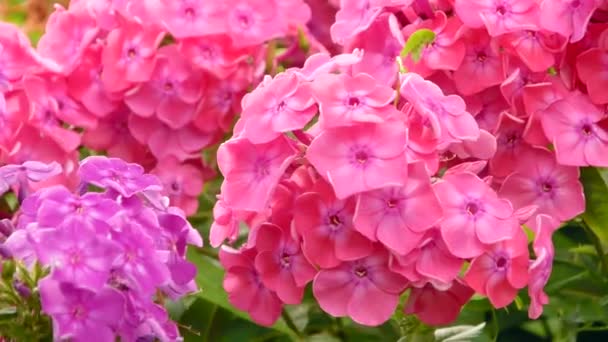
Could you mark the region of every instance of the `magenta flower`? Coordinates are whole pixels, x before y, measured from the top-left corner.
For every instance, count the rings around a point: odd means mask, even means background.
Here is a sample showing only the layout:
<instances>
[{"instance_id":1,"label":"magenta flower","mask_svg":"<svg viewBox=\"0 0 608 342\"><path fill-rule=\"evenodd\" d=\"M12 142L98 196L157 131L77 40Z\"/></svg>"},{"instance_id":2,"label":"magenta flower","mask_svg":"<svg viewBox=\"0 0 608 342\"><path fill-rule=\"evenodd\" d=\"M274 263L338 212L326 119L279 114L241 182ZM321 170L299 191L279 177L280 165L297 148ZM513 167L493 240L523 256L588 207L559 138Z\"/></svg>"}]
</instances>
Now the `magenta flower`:
<instances>
[{"instance_id":1,"label":"magenta flower","mask_svg":"<svg viewBox=\"0 0 608 342\"><path fill-rule=\"evenodd\" d=\"M202 0L161 0L160 10L162 14L162 21L172 35L179 39L189 37L204 36L221 32L226 29L223 23L222 17L225 5L221 3L209 2Z\"/></svg>"},{"instance_id":2,"label":"magenta flower","mask_svg":"<svg viewBox=\"0 0 608 342\"><path fill-rule=\"evenodd\" d=\"M537 214L545 214L553 217L563 222L571 219L585 211L585 199L582 185L579 180L579 170L575 167L559 165L556 160L554 154L547 150L535 149L533 153L523 154L518 162L514 172L502 184L499 195L511 201L516 209L530 205L537 205Z\"/></svg>"},{"instance_id":3,"label":"magenta flower","mask_svg":"<svg viewBox=\"0 0 608 342\"><path fill-rule=\"evenodd\" d=\"M222 285L228 294L228 299L230 303L239 309L248 312L253 321L261 325L268 326L272 325L280 316L282 308L282 302L275 293L263 285L260 275L256 270L254 266L256 252L255 248L243 249L239 251L223 246L220 250L219 254L220 262L226 270L226 274Z\"/></svg>"},{"instance_id":4,"label":"magenta flower","mask_svg":"<svg viewBox=\"0 0 608 342\"><path fill-rule=\"evenodd\" d=\"M220 197L218 199L213 208L213 218L214 220L210 228L210 245L215 248L219 247L227 238L230 242L234 242L238 236L239 223L232 211Z\"/></svg>"},{"instance_id":5,"label":"magenta flower","mask_svg":"<svg viewBox=\"0 0 608 342\"><path fill-rule=\"evenodd\" d=\"M513 214L513 208L509 201L499 198L495 191L475 174L467 172L449 174L436 184L434 189L443 207L444 217L440 224L442 236L450 252L459 258L470 258L483 254L489 244L511 239L519 228L519 222Z\"/></svg>"},{"instance_id":6,"label":"magenta flower","mask_svg":"<svg viewBox=\"0 0 608 342\"><path fill-rule=\"evenodd\" d=\"M223 200L234 209L255 211L264 209L274 189L278 183L279 179L296 155L296 151L286 137L279 137L274 140L262 145L255 145L243 138L224 143L218 151L218 165L225 178L222 188Z\"/></svg>"},{"instance_id":7,"label":"magenta flower","mask_svg":"<svg viewBox=\"0 0 608 342\"><path fill-rule=\"evenodd\" d=\"M608 166L608 133L605 127L605 113L590 102L589 98L580 92L573 92L563 99L555 102L546 109L541 117L542 125L546 135L554 143L558 162L563 165L582 166L592 165L597 166Z\"/></svg>"},{"instance_id":8,"label":"magenta flower","mask_svg":"<svg viewBox=\"0 0 608 342\"><path fill-rule=\"evenodd\" d=\"M492 175L498 177L505 177L512 173L519 164L521 156L531 152L532 148L529 144L525 142L523 137L525 129L526 122L522 119L513 116L504 111L500 116L498 124L495 133L497 145L497 149L495 154L489 163L490 170Z\"/></svg>"},{"instance_id":9,"label":"magenta flower","mask_svg":"<svg viewBox=\"0 0 608 342\"><path fill-rule=\"evenodd\" d=\"M576 42L580 40L584 37L588 23L593 13L598 6L598 1L594 0L543 0L540 7L541 12L540 17L540 23L541 27L549 31L556 32L565 37L570 38L570 42Z\"/></svg>"},{"instance_id":10,"label":"magenta flower","mask_svg":"<svg viewBox=\"0 0 608 342\"><path fill-rule=\"evenodd\" d=\"M491 36L499 36L506 33L514 32L523 30L536 29L539 21L539 6L537 0L455 0L455 9L458 16L467 27L478 28L485 26Z\"/></svg>"},{"instance_id":11,"label":"magenta flower","mask_svg":"<svg viewBox=\"0 0 608 342\"><path fill-rule=\"evenodd\" d=\"M235 46L244 46L261 44L271 39L282 35L286 30L285 24L282 20L278 20L279 10L279 6L274 4L269 4L264 0L228 0L224 5L223 17L225 21L225 27Z\"/></svg>"},{"instance_id":12,"label":"magenta flower","mask_svg":"<svg viewBox=\"0 0 608 342\"><path fill-rule=\"evenodd\" d=\"M608 51L598 48L592 48L578 55L576 63L576 68L578 75L582 82L586 85L589 96L592 101L597 104L603 104L608 103L608 94L604 91L608 85L608 75L605 71L608 67Z\"/></svg>"},{"instance_id":13,"label":"magenta flower","mask_svg":"<svg viewBox=\"0 0 608 342\"><path fill-rule=\"evenodd\" d=\"M198 208L198 198L203 190L203 173L200 167L192 163L180 163L174 158L168 158L158 163L151 173L157 175L163 185L163 193L169 197L171 205L181 208L187 216L195 214Z\"/></svg>"},{"instance_id":14,"label":"magenta flower","mask_svg":"<svg viewBox=\"0 0 608 342\"><path fill-rule=\"evenodd\" d=\"M263 224L256 233L255 246L259 253L255 259L255 267L265 285L271 290L275 291L280 300L287 304L299 304L302 300L306 284L312 280L317 272L313 266L307 260L301 250L298 241L293 239L290 235L288 230L272 224Z\"/></svg>"},{"instance_id":15,"label":"magenta flower","mask_svg":"<svg viewBox=\"0 0 608 342\"><path fill-rule=\"evenodd\" d=\"M348 261L358 259L369 255L372 251L372 242L356 231L353 225L353 217L355 209L355 199L351 198L344 200L336 199L330 185L321 180L314 187L315 192L307 192L297 198L294 210L294 224L297 231L303 239L302 247L309 260L323 268L334 267L342 261Z\"/></svg>"},{"instance_id":16,"label":"magenta flower","mask_svg":"<svg viewBox=\"0 0 608 342\"><path fill-rule=\"evenodd\" d=\"M354 219L354 228L372 241L379 241L385 246L397 254L404 255L408 253L419 245L425 232L438 222L442 216L442 208L431 186L429 176L422 162L408 165L408 176L404 187L388 187L359 194Z\"/></svg>"},{"instance_id":17,"label":"magenta flower","mask_svg":"<svg viewBox=\"0 0 608 342\"><path fill-rule=\"evenodd\" d=\"M529 256L527 244L527 238L523 230L518 229L512 239L500 242L489 248L487 252L473 259L464 279L470 287L474 289L478 294L486 295L495 308L501 308L506 306L512 302L515 298L518 290L526 286L528 282L528 274Z\"/></svg>"},{"instance_id":18,"label":"magenta flower","mask_svg":"<svg viewBox=\"0 0 608 342\"><path fill-rule=\"evenodd\" d=\"M433 285L428 284L420 288L413 287L404 310L406 314L415 314L425 324L437 326L450 324L456 320L462 308L469 300L473 296L474 292L471 288L457 280L447 289L436 289Z\"/></svg>"},{"instance_id":19,"label":"magenta flower","mask_svg":"<svg viewBox=\"0 0 608 342\"><path fill-rule=\"evenodd\" d=\"M396 93L392 88L382 84L378 84L376 80L367 74L359 74L353 77L345 74L327 74L319 77L312 83L313 95L319 103L320 121L322 127L327 128L352 125L365 122L380 123L384 121L397 110L391 105Z\"/></svg>"},{"instance_id":20,"label":"magenta flower","mask_svg":"<svg viewBox=\"0 0 608 342\"><path fill-rule=\"evenodd\" d=\"M147 117L156 114L159 119L173 129L181 128L191 121L195 114L196 104L202 94L202 80L200 74L193 72L194 68L177 52L177 47L172 45L159 49L157 56L156 65L150 80L129 91L125 98L125 102L135 114Z\"/></svg>"},{"instance_id":21,"label":"magenta flower","mask_svg":"<svg viewBox=\"0 0 608 342\"><path fill-rule=\"evenodd\" d=\"M533 243L533 247L536 259L531 262L529 268L529 275L528 292L531 302L528 312L529 318L536 319L543 313L543 305L549 304L549 298L544 291L544 287L547 283L551 274L553 264L554 250L552 239L553 232L559 227L560 222L548 215L538 215L534 226L536 235Z\"/></svg>"},{"instance_id":22,"label":"magenta flower","mask_svg":"<svg viewBox=\"0 0 608 342\"><path fill-rule=\"evenodd\" d=\"M309 161L326 180L331 183L338 199L343 199L360 192L377 189L390 185L404 185L404 174L408 168L405 156L407 137L405 126L400 121L380 124L362 124L350 127L343 127L326 130L314 139L308 149L306 155Z\"/></svg>"},{"instance_id":23,"label":"magenta flower","mask_svg":"<svg viewBox=\"0 0 608 342\"><path fill-rule=\"evenodd\" d=\"M376 249L374 253L367 257L357 260L343 263L333 268L321 270L316 276L313 283L313 293L322 309L334 317L349 316L357 323L371 326L377 326L388 320L395 310L399 301L399 295L406 288L407 280L398 274L391 272L388 268L388 253L381 249Z\"/></svg>"},{"instance_id":24,"label":"magenta flower","mask_svg":"<svg viewBox=\"0 0 608 342\"><path fill-rule=\"evenodd\" d=\"M258 88L244 99L242 117L244 121L243 137L256 144L269 142L285 132L302 129L310 122L317 112L309 85L300 81L294 73L283 73L278 75L273 79L266 79L262 86Z\"/></svg>"},{"instance_id":25,"label":"magenta flower","mask_svg":"<svg viewBox=\"0 0 608 342\"><path fill-rule=\"evenodd\" d=\"M56 230L42 231L35 247L40 261L52 268L52 279L61 282L67 282L95 291L100 290L108 280L111 268L119 252L119 246L111 241L98 235L95 231L95 227L86 221L77 217L71 217L62 223Z\"/></svg>"},{"instance_id":26,"label":"magenta flower","mask_svg":"<svg viewBox=\"0 0 608 342\"><path fill-rule=\"evenodd\" d=\"M111 288L105 288L97 292L93 292L89 290L77 288L70 284L54 282L51 278L40 281L40 288L42 311L53 318L53 330L54 338L59 340L70 339L77 341L89 341L110 342L115 341L114 329L118 326L123 316L124 299L119 292Z\"/></svg>"}]
</instances>

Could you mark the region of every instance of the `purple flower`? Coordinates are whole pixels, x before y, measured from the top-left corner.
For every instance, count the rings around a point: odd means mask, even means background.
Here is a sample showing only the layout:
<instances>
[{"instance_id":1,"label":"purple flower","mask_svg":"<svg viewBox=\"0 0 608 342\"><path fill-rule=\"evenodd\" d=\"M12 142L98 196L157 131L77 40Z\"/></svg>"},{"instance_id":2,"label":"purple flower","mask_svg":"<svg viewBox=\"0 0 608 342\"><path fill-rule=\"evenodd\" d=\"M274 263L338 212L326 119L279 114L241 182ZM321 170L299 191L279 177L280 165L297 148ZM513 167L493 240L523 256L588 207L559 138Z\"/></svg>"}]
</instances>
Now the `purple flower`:
<instances>
[{"instance_id":1,"label":"purple flower","mask_svg":"<svg viewBox=\"0 0 608 342\"><path fill-rule=\"evenodd\" d=\"M144 170L140 165L126 162L117 158L109 158L101 156L93 156L85 159L81 162L80 175L82 181L106 189L113 189L125 197L130 197L138 193L146 191L161 191L162 187L158 178L152 175L144 174Z\"/></svg>"},{"instance_id":2,"label":"purple flower","mask_svg":"<svg viewBox=\"0 0 608 342\"><path fill-rule=\"evenodd\" d=\"M40 287L42 310L53 318L53 329L55 341L67 339L75 341L88 341L111 342L115 341L114 329L120 322L123 316L124 306L124 299L118 291L110 288L105 288L97 292L79 288L71 284L58 282L50 278L40 281Z\"/></svg>"},{"instance_id":3,"label":"purple flower","mask_svg":"<svg viewBox=\"0 0 608 342\"><path fill-rule=\"evenodd\" d=\"M0 194L7 192L10 186L19 185L19 196L22 201L25 198L29 192L30 187L28 181L35 182L40 182L48 179L61 173L63 168L56 162L48 164L36 161L27 161L20 165L7 165L0 167Z\"/></svg>"}]
</instances>

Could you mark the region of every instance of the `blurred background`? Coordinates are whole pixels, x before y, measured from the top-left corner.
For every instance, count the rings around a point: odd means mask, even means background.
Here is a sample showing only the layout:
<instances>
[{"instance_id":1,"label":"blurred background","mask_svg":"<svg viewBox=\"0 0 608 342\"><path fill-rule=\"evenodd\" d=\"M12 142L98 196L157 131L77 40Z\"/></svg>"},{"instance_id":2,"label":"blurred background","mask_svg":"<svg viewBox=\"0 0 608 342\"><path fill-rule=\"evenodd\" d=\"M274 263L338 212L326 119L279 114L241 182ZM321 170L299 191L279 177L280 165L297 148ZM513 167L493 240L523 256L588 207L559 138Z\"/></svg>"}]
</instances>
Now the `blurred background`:
<instances>
[{"instance_id":1,"label":"blurred background","mask_svg":"<svg viewBox=\"0 0 608 342\"><path fill-rule=\"evenodd\" d=\"M34 43L36 43L44 30L45 21L52 12L55 4L60 4L66 6L70 0L0 0L0 20L14 23L22 27Z\"/></svg>"}]
</instances>

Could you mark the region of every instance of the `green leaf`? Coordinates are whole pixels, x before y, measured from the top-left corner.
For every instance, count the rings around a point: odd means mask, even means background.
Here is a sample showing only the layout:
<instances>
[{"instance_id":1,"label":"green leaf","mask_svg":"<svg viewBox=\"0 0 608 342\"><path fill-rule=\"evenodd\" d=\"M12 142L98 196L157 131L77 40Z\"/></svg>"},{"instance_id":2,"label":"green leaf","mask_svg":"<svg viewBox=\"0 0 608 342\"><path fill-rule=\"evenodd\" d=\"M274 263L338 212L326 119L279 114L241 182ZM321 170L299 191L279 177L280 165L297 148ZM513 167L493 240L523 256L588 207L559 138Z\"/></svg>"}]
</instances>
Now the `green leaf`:
<instances>
[{"instance_id":1,"label":"green leaf","mask_svg":"<svg viewBox=\"0 0 608 342\"><path fill-rule=\"evenodd\" d=\"M436 341L447 342L464 342L473 340L482 334L484 328L486 324L485 322L475 326L467 325L456 326L438 329L435 332L435 337Z\"/></svg>"},{"instance_id":2,"label":"green leaf","mask_svg":"<svg viewBox=\"0 0 608 342\"><path fill-rule=\"evenodd\" d=\"M435 40L435 34L432 30L426 29L419 29L412 34L408 39L406 43L401 52L401 56L405 58L410 54L412 59L415 63L420 60L420 55L425 47L430 44Z\"/></svg>"},{"instance_id":3,"label":"green leaf","mask_svg":"<svg viewBox=\"0 0 608 342\"><path fill-rule=\"evenodd\" d=\"M17 309L14 307L8 307L6 308L1 308L0 311L0 321L4 321L12 319L17 317L18 313L17 314Z\"/></svg>"},{"instance_id":4,"label":"green leaf","mask_svg":"<svg viewBox=\"0 0 608 342\"><path fill-rule=\"evenodd\" d=\"M582 217L584 221L598 238L603 245L608 245L608 186L605 179L608 175L604 169L587 167L581 169L581 178L584 188L586 199L586 210Z\"/></svg>"},{"instance_id":5,"label":"green leaf","mask_svg":"<svg viewBox=\"0 0 608 342\"><path fill-rule=\"evenodd\" d=\"M196 278L196 282L202 290L195 295L223 308L239 317L248 321L252 321L247 313L239 310L234 307L229 303L227 295L223 288L224 271L220 266L218 261L199 253L194 249L188 249L188 259L196 265L198 270ZM282 333L295 337L295 335L281 318L272 328Z\"/></svg>"}]
</instances>

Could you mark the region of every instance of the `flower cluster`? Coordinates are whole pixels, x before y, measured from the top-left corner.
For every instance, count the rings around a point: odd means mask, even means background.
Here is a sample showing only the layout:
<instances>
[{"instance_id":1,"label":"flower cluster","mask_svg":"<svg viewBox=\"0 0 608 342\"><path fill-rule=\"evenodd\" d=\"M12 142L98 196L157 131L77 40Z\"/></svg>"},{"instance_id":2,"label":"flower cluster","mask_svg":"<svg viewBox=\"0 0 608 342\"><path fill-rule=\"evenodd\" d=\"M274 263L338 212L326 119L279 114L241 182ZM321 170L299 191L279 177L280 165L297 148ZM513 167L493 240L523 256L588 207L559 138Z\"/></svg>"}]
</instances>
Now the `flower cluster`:
<instances>
[{"instance_id":1,"label":"flower cluster","mask_svg":"<svg viewBox=\"0 0 608 342\"><path fill-rule=\"evenodd\" d=\"M238 241L240 224L249 226L247 241L237 248L223 246L219 258L226 271L224 286L233 305L249 313L259 324L272 324L279 316L283 304L299 304L305 287L311 282L314 296L323 310L334 316L348 316L360 324L379 325L394 313L401 294L410 291L404 310L431 325L450 324L473 294L486 296L495 308L507 307L527 285L530 299L529 317L537 319L548 299L543 289L552 271L553 253L552 234L561 224L584 212L585 202L578 166L607 166L608 133L606 126L605 66L606 6L599 1L539 0L387 0L383 1L343 0L330 30L333 42L343 47L343 54L320 53L309 57L302 68L292 68L265 80L242 100L243 111L232 136L218 151L218 165L225 179L215 209L210 238L212 246ZM431 32L433 39L417 53L401 56L403 47L421 31Z\"/></svg>"},{"instance_id":2,"label":"flower cluster","mask_svg":"<svg viewBox=\"0 0 608 342\"><path fill-rule=\"evenodd\" d=\"M164 194L189 215L196 213L203 181L214 176L214 169L200 158L201 150L219 143L225 133L230 130L236 114L240 112L240 100L250 87L258 83L266 67L275 68L277 63L289 60L296 62L305 54L298 48L298 32L308 32L306 24L311 17L309 8L303 0L241 0L219 1L185 0L139 1L125 0L113 1L81 0L71 2L68 10L57 5L35 50L16 27L0 23L0 160L4 163L21 163L28 160L57 161L63 166L64 174L48 183L63 184L73 188L77 182L75 169L78 159L77 149L82 146L141 165L159 177L164 185Z\"/></svg>"},{"instance_id":3,"label":"flower cluster","mask_svg":"<svg viewBox=\"0 0 608 342\"><path fill-rule=\"evenodd\" d=\"M125 341L148 340L174 341L179 339L178 327L170 320L162 304L166 297L175 300L198 288L194 282L196 267L185 259L188 244L202 246L201 236L190 225L179 208L167 206L168 199L162 196L162 185L157 177L144 173L142 166L127 163L117 158L90 157L82 161L77 173L81 182L76 193L61 185L46 187L25 197L15 220L15 225L2 246L12 257L30 266L37 263L49 269L51 273L38 283L42 312L52 318L54 339L59 340L68 339L78 341L93 338L98 341L115 341L118 336ZM27 163L22 166L4 166L1 178L6 179L12 169L20 170L20 177L39 178L49 175L50 171ZM90 191L91 186L103 191L99 192Z\"/></svg>"}]
</instances>

